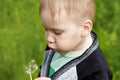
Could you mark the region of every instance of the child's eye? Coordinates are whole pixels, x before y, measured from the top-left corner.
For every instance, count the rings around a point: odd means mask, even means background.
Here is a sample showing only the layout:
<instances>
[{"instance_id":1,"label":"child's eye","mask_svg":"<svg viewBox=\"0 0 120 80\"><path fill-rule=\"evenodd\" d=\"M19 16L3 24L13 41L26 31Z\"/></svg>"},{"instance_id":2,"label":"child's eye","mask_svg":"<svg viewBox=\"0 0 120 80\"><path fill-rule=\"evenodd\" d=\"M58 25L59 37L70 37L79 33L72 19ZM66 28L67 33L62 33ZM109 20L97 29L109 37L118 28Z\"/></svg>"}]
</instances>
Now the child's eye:
<instances>
[{"instance_id":1,"label":"child's eye","mask_svg":"<svg viewBox=\"0 0 120 80\"><path fill-rule=\"evenodd\" d=\"M55 32L56 35L60 35L62 33L60 32Z\"/></svg>"}]
</instances>

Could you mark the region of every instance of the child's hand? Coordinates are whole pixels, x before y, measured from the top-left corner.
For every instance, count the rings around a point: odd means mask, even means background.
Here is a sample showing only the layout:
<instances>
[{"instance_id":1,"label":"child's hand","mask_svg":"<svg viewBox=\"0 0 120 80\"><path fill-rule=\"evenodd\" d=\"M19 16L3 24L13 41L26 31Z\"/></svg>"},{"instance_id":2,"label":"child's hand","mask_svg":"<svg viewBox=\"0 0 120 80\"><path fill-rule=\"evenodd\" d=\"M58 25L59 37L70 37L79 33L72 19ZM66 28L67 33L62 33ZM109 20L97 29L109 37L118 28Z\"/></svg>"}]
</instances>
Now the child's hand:
<instances>
[{"instance_id":1,"label":"child's hand","mask_svg":"<svg viewBox=\"0 0 120 80\"><path fill-rule=\"evenodd\" d=\"M34 79L36 80L52 80L50 78L44 77L40 77L38 78Z\"/></svg>"}]
</instances>

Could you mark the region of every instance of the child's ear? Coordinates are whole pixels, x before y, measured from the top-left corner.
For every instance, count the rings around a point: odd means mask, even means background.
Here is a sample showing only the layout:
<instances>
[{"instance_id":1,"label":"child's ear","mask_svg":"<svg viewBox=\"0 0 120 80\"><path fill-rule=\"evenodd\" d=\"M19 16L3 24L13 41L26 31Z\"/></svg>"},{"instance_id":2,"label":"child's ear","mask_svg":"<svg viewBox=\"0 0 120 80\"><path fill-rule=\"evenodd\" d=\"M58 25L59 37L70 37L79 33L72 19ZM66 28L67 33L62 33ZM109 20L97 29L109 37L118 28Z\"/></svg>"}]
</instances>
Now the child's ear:
<instances>
[{"instance_id":1,"label":"child's ear","mask_svg":"<svg viewBox=\"0 0 120 80\"><path fill-rule=\"evenodd\" d=\"M82 27L81 36L84 37L90 34L91 30L92 30L92 26L93 24L91 20L85 20L82 25Z\"/></svg>"}]
</instances>

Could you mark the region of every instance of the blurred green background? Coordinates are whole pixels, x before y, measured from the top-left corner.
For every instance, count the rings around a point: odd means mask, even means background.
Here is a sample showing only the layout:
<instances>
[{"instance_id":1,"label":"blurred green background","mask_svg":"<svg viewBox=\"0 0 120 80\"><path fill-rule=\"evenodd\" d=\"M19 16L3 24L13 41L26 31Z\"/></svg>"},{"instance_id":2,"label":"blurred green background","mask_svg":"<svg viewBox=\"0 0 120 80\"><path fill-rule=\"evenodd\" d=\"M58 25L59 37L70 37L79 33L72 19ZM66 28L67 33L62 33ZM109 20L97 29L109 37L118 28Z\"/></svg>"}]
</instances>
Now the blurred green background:
<instances>
[{"instance_id":1,"label":"blurred green background","mask_svg":"<svg viewBox=\"0 0 120 80\"><path fill-rule=\"evenodd\" d=\"M39 6L40 0L0 0L0 80L30 80L29 77L28 73L27 75L26 72L25 67L27 66L31 59L35 59L37 64L40 65L43 59L43 55L46 45L44 35L44 30L42 27L39 15ZM113 80L120 80L120 42L119 44L120 36L120 28L119 30L120 24L120 0L95 0L97 8L95 20L95 23L93 29L98 35L100 45L108 62L111 69L113 73ZM33 76L33 78L37 77L39 70L39 68L32 76Z\"/></svg>"}]
</instances>

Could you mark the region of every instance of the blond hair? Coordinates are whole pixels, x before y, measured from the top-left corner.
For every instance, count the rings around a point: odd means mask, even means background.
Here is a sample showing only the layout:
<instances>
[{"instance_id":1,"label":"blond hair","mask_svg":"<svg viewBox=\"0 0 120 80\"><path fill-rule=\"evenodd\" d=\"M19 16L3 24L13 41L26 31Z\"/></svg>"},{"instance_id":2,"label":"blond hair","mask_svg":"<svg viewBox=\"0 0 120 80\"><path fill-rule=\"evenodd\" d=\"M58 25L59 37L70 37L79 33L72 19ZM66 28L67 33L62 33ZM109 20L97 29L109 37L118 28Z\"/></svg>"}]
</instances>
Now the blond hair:
<instances>
[{"instance_id":1,"label":"blond hair","mask_svg":"<svg viewBox=\"0 0 120 80\"><path fill-rule=\"evenodd\" d=\"M95 7L94 0L41 0L40 11L40 15L42 12L42 11L46 10L46 9L50 11L51 17L54 19L56 15L59 15L60 16L63 10L65 11L68 16L71 15L77 16L77 17L81 19L81 18L85 18L90 19L93 23L94 21L95 11Z\"/></svg>"}]
</instances>

